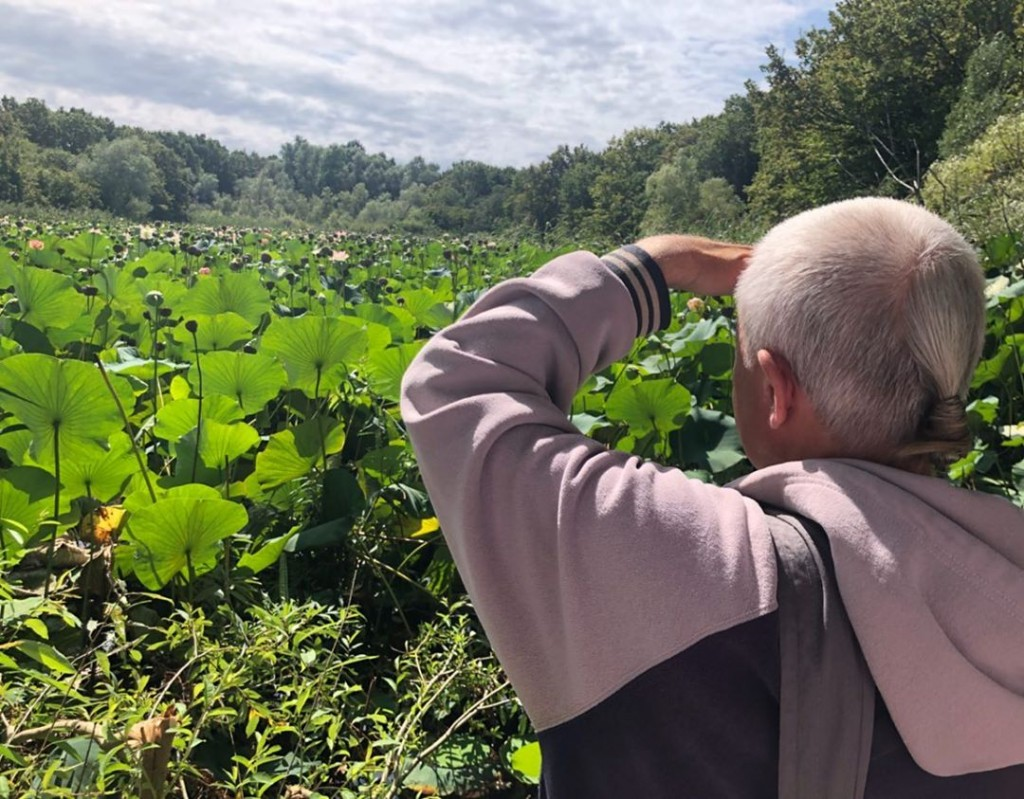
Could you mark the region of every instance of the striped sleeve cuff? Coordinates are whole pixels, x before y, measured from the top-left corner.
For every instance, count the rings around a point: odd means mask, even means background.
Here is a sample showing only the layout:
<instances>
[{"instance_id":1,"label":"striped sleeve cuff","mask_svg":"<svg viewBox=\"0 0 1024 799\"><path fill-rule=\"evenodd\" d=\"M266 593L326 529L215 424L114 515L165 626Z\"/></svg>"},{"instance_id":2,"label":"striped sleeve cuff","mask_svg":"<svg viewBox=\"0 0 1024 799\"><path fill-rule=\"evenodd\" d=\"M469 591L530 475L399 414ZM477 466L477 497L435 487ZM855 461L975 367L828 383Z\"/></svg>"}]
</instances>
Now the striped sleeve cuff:
<instances>
[{"instance_id":1,"label":"striped sleeve cuff","mask_svg":"<svg viewBox=\"0 0 1024 799\"><path fill-rule=\"evenodd\" d=\"M637 245L629 244L603 256L601 260L623 284L629 293L637 318L637 337L649 335L653 332L666 328L671 320L671 313L668 290L662 271L654 259L645 251Z\"/></svg>"}]
</instances>

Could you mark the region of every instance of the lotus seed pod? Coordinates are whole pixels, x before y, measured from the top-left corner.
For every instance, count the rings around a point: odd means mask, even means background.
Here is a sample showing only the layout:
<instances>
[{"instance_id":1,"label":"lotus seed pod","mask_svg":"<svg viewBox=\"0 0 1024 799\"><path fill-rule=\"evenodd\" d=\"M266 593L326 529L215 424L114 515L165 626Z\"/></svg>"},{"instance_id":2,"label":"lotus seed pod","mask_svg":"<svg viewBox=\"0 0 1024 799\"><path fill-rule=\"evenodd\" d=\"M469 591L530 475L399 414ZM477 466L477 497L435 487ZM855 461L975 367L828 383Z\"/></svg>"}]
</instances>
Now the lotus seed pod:
<instances>
[{"instance_id":1,"label":"lotus seed pod","mask_svg":"<svg viewBox=\"0 0 1024 799\"><path fill-rule=\"evenodd\" d=\"M323 293L318 293L316 297L317 302L322 306L325 306L327 303L327 296Z\"/></svg>"},{"instance_id":2,"label":"lotus seed pod","mask_svg":"<svg viewBox=\"0 0 1024 799\"><path fill-rule=\"evenodd\" d=\"M192 334L196 333L198 329L198 323L195 319L191 319L185 322L185 327L188 332Z\"/></svg>"},{"instance_id":3,"label":"lotus seed pod","mask_svg":"<svg viewBox=\"0 0 1024 799\"><path fill-rule=\"evenodd\" d=\"M164 295L158 290L149 291L145 296L145 303L152 307L157 308L163 305L164 301Z\"/></svg>"}]
</instances>

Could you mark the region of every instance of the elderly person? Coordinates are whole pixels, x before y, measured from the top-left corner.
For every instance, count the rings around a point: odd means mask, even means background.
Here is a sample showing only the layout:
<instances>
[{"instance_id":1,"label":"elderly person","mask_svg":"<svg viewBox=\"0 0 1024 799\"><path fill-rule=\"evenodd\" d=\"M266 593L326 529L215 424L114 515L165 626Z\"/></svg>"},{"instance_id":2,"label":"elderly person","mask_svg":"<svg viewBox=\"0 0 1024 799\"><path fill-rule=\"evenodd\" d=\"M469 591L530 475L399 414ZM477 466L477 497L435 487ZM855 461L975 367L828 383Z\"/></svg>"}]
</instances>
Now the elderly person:
<instances>
[{"instance_id":1,"label":"elderly person","mask_svg":"<svg viewBox=\"0 0 1024 799\"><path fill-rule=\"evenodd\" d=\"M970 446L963 403L981 348L984 324L983 281L973 250L947 223L920 208L893 200L857 199L806 212L774 228L754 249L678 235L648 238L600 258L584 251L560 257L529 277L499 284L425 347L405 376L402 409L427 487L463 580L492 644L538 733L544 761L541 795L551 799L613 797L777 797L780 702L778 568L764 506L779 507L820 524L827 534L838 588L877 692L863 795L869 797L1024 797L1024 515L1005 500L956 488L930 472ZM629 353L635 339L669 325L668 290L735 295L740 321L732 400L744 448L758 470L726 487L710 485L582 436L566 418L574 395L588 376Z\"/></svg>"}]
</instances>

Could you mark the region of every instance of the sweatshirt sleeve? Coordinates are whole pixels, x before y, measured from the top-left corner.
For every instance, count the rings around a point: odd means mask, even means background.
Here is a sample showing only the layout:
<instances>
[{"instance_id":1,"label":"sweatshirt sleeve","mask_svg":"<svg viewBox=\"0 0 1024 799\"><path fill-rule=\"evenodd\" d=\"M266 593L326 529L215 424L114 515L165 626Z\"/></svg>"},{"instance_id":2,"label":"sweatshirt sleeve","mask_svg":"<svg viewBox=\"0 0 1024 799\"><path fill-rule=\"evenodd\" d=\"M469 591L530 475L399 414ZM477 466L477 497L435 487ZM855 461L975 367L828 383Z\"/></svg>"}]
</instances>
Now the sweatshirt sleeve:
<instances>
[{"instance_id":1,"label":"sweatshirt sleeve","mask_svg":"<svg viewBox=\"0 0 1024 799\"><path fill-rule=\"evenodd\" d=\"M627 354L636 338L666 326L670 320L667 287L655 261L632 244L601 258L583 251L559 257L528 278L508 280L487 292L459 321L434 336L408 368L403 383L402 411L426 486L458 568L491 643L538 731L559 724L590 708L646 670L710 634L770 611L775 603L774 556L759 508L735 491L687 479L683 473L613 450L579 433L566 416L576 392L588 376Z\"/></svg>"}]
</instances>

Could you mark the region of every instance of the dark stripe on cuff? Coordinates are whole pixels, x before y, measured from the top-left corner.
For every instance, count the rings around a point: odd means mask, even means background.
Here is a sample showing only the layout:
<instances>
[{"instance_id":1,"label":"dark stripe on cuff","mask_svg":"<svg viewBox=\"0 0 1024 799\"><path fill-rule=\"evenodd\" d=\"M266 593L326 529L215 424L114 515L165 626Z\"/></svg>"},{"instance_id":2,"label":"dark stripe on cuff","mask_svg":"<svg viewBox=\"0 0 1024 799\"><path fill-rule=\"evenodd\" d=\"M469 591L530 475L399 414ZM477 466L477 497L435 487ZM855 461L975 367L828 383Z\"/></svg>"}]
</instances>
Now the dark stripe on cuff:
<instances>
[{"instance_id":1,"label":"dark stripe on cuff","mask_svg":"<svg viewBox=\"0 0 1024 799\"><path fill-rule=\"evenodd\" d=\"M636 316L637 322L637 328L636 337L642 335L640 302L632 283L629 279L615 263L606 257L601 259L604 264L609 268L626 288L630 295Z\"/></svg>"},{"instance_id":2,"label":"dark stripe on cuff","mask_svg":"<svg viewBox=\"0 0 1024 799\"><path fill-rule=\"evenodd\" d=\"M629 244L622 248L635 256L648 271L654 284L658 296L659 318L657 324L652 320L652 331L667 328L671 321L671 309L668 288L662 271L656 261L640 247L634 244Z\"/></svg>"},{"instance_id":3,"label":"dark stripe on cuff","mask_svg":"<svg viewBox=\"0 0 1024 799\"><path fill-rule=\"evenodd\" d=\"M636 282L639 283L644 296L647 310L647 329L642 329L642 316L641 319L641 335L649 335L655 327L655 308L648 287L648 282L644 277L642 268L630 258L626 257L626 254L632 255L622 248L608 254L605 258L613 258L626 268L636 277Z\"/></svg>"}]
</instances>

